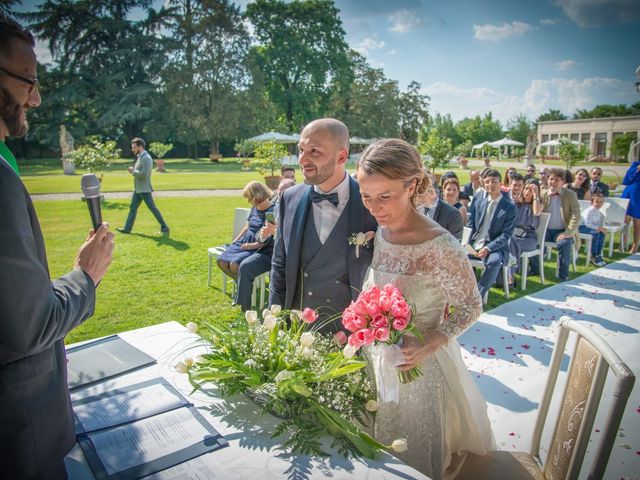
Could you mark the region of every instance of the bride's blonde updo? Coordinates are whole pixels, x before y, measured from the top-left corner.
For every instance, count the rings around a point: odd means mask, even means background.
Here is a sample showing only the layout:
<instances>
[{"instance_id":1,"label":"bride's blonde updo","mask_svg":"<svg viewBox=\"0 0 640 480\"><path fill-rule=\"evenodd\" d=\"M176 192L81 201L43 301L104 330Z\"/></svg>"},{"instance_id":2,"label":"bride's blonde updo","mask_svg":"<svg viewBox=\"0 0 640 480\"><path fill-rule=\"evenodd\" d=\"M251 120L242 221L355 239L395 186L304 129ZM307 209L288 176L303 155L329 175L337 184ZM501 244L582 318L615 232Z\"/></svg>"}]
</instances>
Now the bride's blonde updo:
<instances>
[{"instance_id":1,"label":"bride's blonde updo","mask_svg":"<svg viewBox=\"0 0 640 480\"><path fill-rule=\"evenodd\" d=\"M384 139L369 145L362 154L358 168L358 178L362 175L379 175L392 180L402 180L407 188L416 179L416 187L411 198L412 204L416 206L416 196L424 194L429 184L429 180L426 176L419 152L410 144L400 139Z\"/></svg>"}]
</instances>

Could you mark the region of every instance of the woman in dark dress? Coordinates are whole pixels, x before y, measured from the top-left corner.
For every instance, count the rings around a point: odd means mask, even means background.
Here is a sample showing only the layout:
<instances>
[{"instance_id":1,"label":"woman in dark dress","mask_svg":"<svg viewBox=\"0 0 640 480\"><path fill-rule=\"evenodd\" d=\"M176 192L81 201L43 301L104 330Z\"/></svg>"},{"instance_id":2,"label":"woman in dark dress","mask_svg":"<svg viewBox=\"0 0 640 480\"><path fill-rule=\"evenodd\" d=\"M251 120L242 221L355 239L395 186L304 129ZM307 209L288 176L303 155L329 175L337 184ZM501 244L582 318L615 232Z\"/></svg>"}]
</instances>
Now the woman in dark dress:
<instances>
[{"instance_id":1,"label":"woman in dark dress","mask_svg":"<svg viewBox=\"0 0 640 480\"><path fill-rule=\"evenodd\" d=\"M463 223L465 226L467 221L468 217L467 209L460 201L460 186L457 179L452 177L445 180L442 185L442 200L459 210L463 218Z\"/></svg>"},{"instance_id":2,"label":"woman in dark dress","mask_svg":"<svg viewBox=\"0 0 640 480\"><path fill-rule=\"evenodd\" d=\"M542 212L542 205L538 186L536 181L532 180L528 180L525 186L523 177L518 173L510 182L512 199L517 208L517 213L514 231L510 243L509 241L510 255L516 259L515 265L511 268L511 275L510 284L514 283L513 276L519 272L520 264L520 254L524 251L531 251L536 249L537 245L537 239L536 230L539 224L540 216Z\"/></svg>"},{"instance_id":3,"label":"woman in dark dress","mask_svg":"<svg viewBox=\"0 0 640 480\"><path fill-rule=\"evenodd\" d=\"M591 200L590 183L589 174L585 168L579 168L575 173L573 182L568 186L569 189L575 192L579 200Z\"/></svg>"},{"instance_id":4,"label":"woman in dark dress","mask_svg":"<svg viewBox=\"0 0 640 480\"><path fill-rule=\"evenodd\" d=\"M273 236L261 243L259 234L266 221L267 213L274 214L274 208L271 201L272 193L268 188L258 181L252 181L243 188L243 195L252 206L245 226L233 242L216 261L223 272L238 282L238 290L236 302L245 310L250 308L250 303L253 280L257 275L269 270L273 251Z\"/></svg>"}]
</instances>

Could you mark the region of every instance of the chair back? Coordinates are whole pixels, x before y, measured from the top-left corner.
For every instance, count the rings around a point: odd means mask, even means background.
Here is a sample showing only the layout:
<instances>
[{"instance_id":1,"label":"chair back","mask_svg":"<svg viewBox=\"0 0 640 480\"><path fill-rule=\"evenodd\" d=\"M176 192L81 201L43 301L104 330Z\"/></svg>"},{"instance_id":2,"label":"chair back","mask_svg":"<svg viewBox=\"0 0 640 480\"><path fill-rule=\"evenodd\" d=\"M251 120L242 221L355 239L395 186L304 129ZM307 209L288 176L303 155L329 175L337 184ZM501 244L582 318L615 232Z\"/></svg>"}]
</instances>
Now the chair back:
<instances>
[{"instance_id":1,"label":"chair back","mask_svg":"<svg viewBox=\"0 0 640 480\"><path fill-rule=\"evenodd\" d=\"M536 232L537 242L537 246L543 249L545 241L546 235L547 230L550 219L550 213L544 212L540 214L538 228L537 226Z\"/></svg>"},{"instance_id":2,"label":"chair back","mask_svg":"<svg viewBox=\"0 0 640 480\"><path fill-rule=\"evenodd\" d=\"M461 245L463 246L468 244L471 236L472 230L470 227L463 227L463 232L461 241Z\"/></svg>"},{"instance_id":3,"label":"chair back","mask_svg":"<svg viewBox=\"0 0 640 480\"><path fill-rule=\"evenodd\" d=\"M580 209L581 213L591 206L591 201L589 200L578 200L580 207Z\"/></svg>"},{"instance_id":4,"label":"chair back","mask_svg":"<svg viewBox=\"0 0 640 480\"><path fill-rule=\"evenodd\" d=\"M608 372L612 372L616 378L611 401L603 427L599 444L594 452L588 475L584 478L604 478L605 471L627 401L634 385L635 377L633 373L604 340L585 324L563 316L559 322L559 332L549 369L549 376L539 408L531 445L531 455L539 458L540 441L553 394L556 390L556 383L568 338L571 331L575 332L577 339L571 359L560 410L554 429L543 470L544 478L557 480L566 479L578 479Z\"/></svg>"},{"instance_id":5,"label":"chair back","mask_svg":"<svg viewBox=\"0 0 640 480\"><path fill-rule=\"evenodd\" d=\"M246 224L250 212L250 208L237 208L235 209L232 239L233 241L237 237Z\"/></svg>"},{"instance_id":6,"label":"chair back","mask_svg":"<svg viewBox=\"0 0 640 480\"><path fill-rule=\"evenodd\" d=\"M605 197L605 204L603 208L607 207L604 212L606 217L606 225L622 225L624 222L627 209L629 203L629 199L623 198L617 198Z\"/></svg>"}]
</instances>

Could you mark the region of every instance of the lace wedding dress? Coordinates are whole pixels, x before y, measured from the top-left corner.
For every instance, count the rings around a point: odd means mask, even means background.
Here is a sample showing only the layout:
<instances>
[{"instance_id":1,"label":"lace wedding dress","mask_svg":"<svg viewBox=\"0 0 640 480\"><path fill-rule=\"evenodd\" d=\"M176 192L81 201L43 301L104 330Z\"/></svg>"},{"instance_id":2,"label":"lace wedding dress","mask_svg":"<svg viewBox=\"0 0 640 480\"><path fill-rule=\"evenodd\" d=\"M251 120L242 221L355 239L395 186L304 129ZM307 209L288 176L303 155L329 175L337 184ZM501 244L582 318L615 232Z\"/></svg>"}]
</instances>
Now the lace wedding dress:
<instances>
[{"instance_id":1,"label":"lace wedding dress","mask_svg":"<svg viewBox=\"0 0 640 480\"><path fill-rule=\"evenodd\" d=\"M409 384L400 384L399 401L380 402L375 425L375 438L388 446L396 438L407 438L409 450L396 456L433 479L454 478L462 465L467 451L480 455L495 446L488 416L486 402L463 362L459 345L456 338L474 322L481 313L482 305L476 281L466 255L457 240L447 233L418 245L395 245L384 240L379 228L375 238L373 259L363 289L375 284L381 287L389 283L401 289L407 301L415 307L416 313L412 321L425 338L430 330L437 328L449 336L449 343L420 364L423 375ZM445 321L444 314L446 304L455 307L453 312ZM389 360L383 368L396 369ZM380 384L377 371L375 380Z\"/></svg>"}]
</instances>

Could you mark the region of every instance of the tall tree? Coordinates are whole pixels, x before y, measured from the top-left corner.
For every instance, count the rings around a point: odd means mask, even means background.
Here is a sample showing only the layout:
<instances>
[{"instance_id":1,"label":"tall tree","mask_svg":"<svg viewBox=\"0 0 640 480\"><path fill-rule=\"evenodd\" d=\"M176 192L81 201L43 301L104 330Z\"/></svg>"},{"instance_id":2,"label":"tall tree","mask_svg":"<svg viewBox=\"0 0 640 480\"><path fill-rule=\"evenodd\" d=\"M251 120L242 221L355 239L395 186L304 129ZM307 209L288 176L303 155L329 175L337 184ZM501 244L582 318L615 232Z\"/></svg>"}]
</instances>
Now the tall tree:
<instances>
[{"instance_id":1,"label":"tall tree","mask_svg":"<svg viewBox=\"0 0 640 480\"><path fill-rule=\"evenodd\" d=\"M512 139L526 144L529 134L534 130L534 126L528 119L525 114L521 113L515 116L509 120L506 127L508 136Z\"/></svg>"},{"instance_id":2,"label":"tall tree","mask_svg":"<svg viewBox=\"0 0 640 480\"><path fill-rule=\"evenodd\" d=\"M177 140L191 145L205 141L210 144L212 153L218 153L219 143L225 140L233 140L243 120L239 103L244 97L240 94L249 88L251 79L249 74L248 61L249 38L239 8L227 0L171 0L167 3L172 7L171 34L166 37L168 61L162 72L163 90L169 100L166 106L171 118Z\"/></svg>"},{"instance_id":3,"label":"tall tree","mask_svg":"<svg viewBox=\"0 0 640 480\"><path fill-rule=\"evenodd\" d=\"M151 104L155 89L156 73L164 62L156 35L165 25L167 11L163 9L159 12L149 8L152 0L47 0L35 11L21 15L28 20L33 31L42 39L46 41L61 74L66 80L56 92L62 96L62 103L86 118L86 122L94 132L116 137L123 134L129 138L141 134L145 123L151 116ZM148 15L141 20L131 20L130 14L133 9L140 9Z\"/></svg>"},{"instance_id":4,"label":"tall tree","mask_svg":"<svg viewBox=\"0 0 640 480\"><path fill-rule=\"evenodd\" d=\"M440 135L445 138L449 138L451 141L453 146L457 146L463 142L463 138L456 128L450 114L443 115L437 112L435 115L431 115L424 124L421 133L421 138L427 138L431 129L437 129Z\"/></svg>"},{"instance_id":5,"label":"tall tree","mask_svg":"<svg viewBox=\"0 0 640 480\"><path fill-rule=\"evenodd\" d=\"M465 118L456 124L456 128L460 135L464 140L468 140L475 144L485 141L492 141L500 139L503 134L501 122L493 119L492 112L489 112L482 117L478 116L471 118Z\"/></svg>"},{"instance_id":6,"label":"tall tree","mask_svg":"<svg viewBox=\"0 0 640 480\"><path fill-rule=\"evenodd\" d=\"M418 82L412 81L408 86L406 91L400 94L399 103L400 125L400 137L410 143L417 144L420 129L428 118L428 109L430 97L420 92L421 86Z\"/></svg>"},{"instance_id":7,"label":"tall tree","mask_svg":"<svg viewBox=\"0 0 640 480\"><path fill-rule=\"evenodd\" d=\"M568 117L559 110L554 109L550 109L549 111L542 114L537 118L536 123L540 122L549 121L554 121L567 120Z\"/></svg>"},{"instance_id":8,"label":"tall tree","mask_svg":"<svg viewBox=\"0 0 640 480\"><path fill-rule=\"evenodd\" d=\"M351 135L368 138L383 137L395 137L399 135L399 124L400 120L399 103L400 92L396 81L391 80L386 77L382 69L376 69L369 66L364 57L356 52L350 51L350 62L353 81L350 85L335 89L333 93L331 115L341 119L349 128Z\"/></svg>"},{"instance_id":9,"label":"tall tree","mask_svg":"<svg viewBox=\"0 0 640 480\"><path fill-rule=\"evenodd\" d=\"M640 115L640 102L637 102L630 106L624 104L612 105L605 104L597 105L592 110L578 110L574 116L575 119L607 118L610 117L619 117L636 115Z\"/></svg>"},{"instance_id":10,"label":"tall tree","mask_svg":"<svg viewBox=\"0 0 640 480\"><path fill-rule=\"evenodd\" d=\"M258 0L247 5L246 15L253 25L258 45L252 50L257 62L264 75L266 90L271 100L285 116L290 132L296 131L308 121L325 113L328 109L333 79L348 71L348 48L337 8L332 0L296 0L289 2L278 0Z\"/></svg>"}]
</instances>

